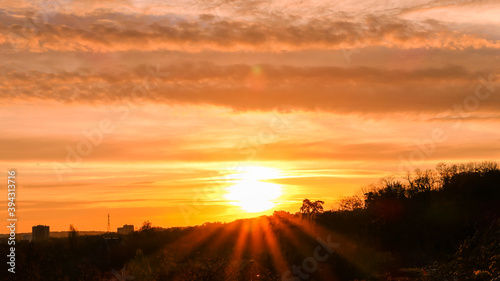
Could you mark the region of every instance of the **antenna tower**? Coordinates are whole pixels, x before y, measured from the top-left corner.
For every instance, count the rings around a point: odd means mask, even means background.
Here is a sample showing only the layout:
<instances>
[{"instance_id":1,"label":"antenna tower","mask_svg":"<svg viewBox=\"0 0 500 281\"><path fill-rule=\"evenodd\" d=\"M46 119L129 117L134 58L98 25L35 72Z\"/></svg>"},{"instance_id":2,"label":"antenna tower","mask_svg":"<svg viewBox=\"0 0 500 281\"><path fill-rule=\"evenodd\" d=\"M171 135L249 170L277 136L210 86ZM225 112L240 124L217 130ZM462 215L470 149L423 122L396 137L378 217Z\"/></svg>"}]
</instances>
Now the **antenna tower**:
<instances>
[{"instance_id":1,"label":"antenna tower","mask_svg":"<svg viewBox=\"0 0 500 281\"><path fill-rule=\"evenodd\" d=\"M107 231L109 233L111 231L110 222L110 216L108 213Z\"/></svg>"}]
</instances>

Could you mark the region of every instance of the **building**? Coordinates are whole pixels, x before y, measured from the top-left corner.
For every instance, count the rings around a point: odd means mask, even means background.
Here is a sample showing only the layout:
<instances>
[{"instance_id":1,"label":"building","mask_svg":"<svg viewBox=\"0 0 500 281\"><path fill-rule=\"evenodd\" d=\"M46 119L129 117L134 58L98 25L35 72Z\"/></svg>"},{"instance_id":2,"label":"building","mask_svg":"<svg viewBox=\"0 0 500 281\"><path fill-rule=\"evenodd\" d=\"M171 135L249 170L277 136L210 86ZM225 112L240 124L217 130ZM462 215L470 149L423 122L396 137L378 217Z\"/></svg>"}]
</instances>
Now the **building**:
<instances>
[{"instance_id":1,"label":"building","mask_svg":"<svg viewBox=\"0 0 500 281\"><path fill-rule=\"evenodd\" d=\"M50 234L49 226L41 225L37 225L32 227L32 240L35 241L45 240L49 238L49 232Z\"/></svg>"},{"instance_id":2,"label":"building","mask_svg":"<svg viewBox=\"0 0 500 281\"><path fill-rule=\"evenodd\" d=\"M121 227L117 228L117 232L118 234L122 234L125 235L130 233L134 231L134 225L123 225L123 227Z\"/></svg>"}]
</instances>

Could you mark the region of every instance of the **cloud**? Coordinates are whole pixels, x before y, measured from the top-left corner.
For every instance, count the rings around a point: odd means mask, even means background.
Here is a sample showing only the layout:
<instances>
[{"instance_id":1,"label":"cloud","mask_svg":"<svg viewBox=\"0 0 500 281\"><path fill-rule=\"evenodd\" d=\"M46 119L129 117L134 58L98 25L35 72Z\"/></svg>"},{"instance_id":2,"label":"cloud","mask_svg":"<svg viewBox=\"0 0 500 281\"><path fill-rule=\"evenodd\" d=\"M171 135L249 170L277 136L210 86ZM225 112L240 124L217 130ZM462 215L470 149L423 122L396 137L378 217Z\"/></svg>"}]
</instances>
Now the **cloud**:
<instances>
[{"instance_id":1,"label":"cloud","mask_svg":"<svg viewBox=\"0 0 500 281\"><path fill-rule=\"evenodd\" d=\"M158 139L153 141L149 139L141 139L132 141L109 140L96 147L91 154L85 157L84 162L93 163L119 163L132 161L136 162L165 163L188 162L208 163L241 161L245 162L252 155L258 153L258 161L336 161L344 163L355 161L383 162L390 163L399 160L399 155L407 155L417 148L414 143L402 140L384 141L368 141L348 143L336 140L314 141L301 140L268 142L257 149L252 143L243 143L238 146L236 142L227 147L216 146L190 147L173 144L182 142L185 140ZM23 138L22 143L14 139L2 138L0 142L0 146L12 148L2 152L3 160L20 161L49 161L66 164L65 160L68 153L62 143L70 141L62 139L48 138L42 141L34 138ZM449 142L440 144L435 154L429 156L427 160L452 159L485 159L500 156L492 151L500 151L497 139L472 143L463 143ZM191 171L185 174L169 174L171 181L171 186L193 186L193 176L210 176L206 171L196 172ZM188 182L174 182L172 178L188 180ZM127 185L134 185L133 181ZM204 140L199 142L205 144Z\"/></svg>"},{"instance_id":2,"label":"cloud","mask_svg":"<svg viewBox=\"0 0 500 281\"><path fill-rule=\"evenodd\" d=\"M120 52L132 50L146 51L165 50L173 50L187 52L197 52L205 50L230 51L276 52L305 50L362 48L373 46L407 49L417 48L476 49L500 47L498 40L489 40L478 35L466 33L447 28L445 24L430 20L417 22L385 16L368 15L359 20L355 20L344 17L300 19L276 18L253 21L216 18L204 15L194 19L168 15L153 17L141 15L109 13L99 13L73 18L68 15L54 15L50 21L36 18L25 18L3 12L5 26L0 27L0 42L5 49L14 48L21 51L42 52L54 51L73 52Z\"/></svg>"},{"instance_id":3,"label":"cloud","mask_svg":"<svg viewBox=\"0 0 500 281\"><path fill-rule=\"evenodd\" d=\"M418 114L423 113L445 113L452 110L455 104L470 107L466 102L475 96L479 86L482 100L477 100L478 105L473 112L497 112L500 107L500 97L495 91L498 75L469 71L462 67L453 65L437 68L426 68L410 70L398 69L391 70L367 67L310 67L259 65L219 65L208 63L173 64L161 69L149 66L139 66L128 72L117 73L99 72L82 69L72 72L63 71L55 73L37 71L23 72L6 69L5 74L0 80L1 101L55 101L73 103L123 105L148 103L210 105L228 107L238 111L260 110L267 111L281 106L308 111L325 111L337 113L386 114L402 112Z\"/></svg>"}]
</instances>

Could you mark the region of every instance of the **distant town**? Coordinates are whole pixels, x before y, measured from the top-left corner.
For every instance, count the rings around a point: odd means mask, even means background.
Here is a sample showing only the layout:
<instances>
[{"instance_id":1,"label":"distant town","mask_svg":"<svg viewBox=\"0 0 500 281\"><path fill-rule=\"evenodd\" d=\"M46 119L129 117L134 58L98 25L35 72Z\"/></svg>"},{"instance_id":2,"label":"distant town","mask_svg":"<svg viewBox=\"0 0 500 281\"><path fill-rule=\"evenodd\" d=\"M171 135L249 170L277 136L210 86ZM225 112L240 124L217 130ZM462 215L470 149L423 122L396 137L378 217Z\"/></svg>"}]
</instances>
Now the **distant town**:
<instances>
[{"instance_id":1,"label":"distant town","mask_svg":"<svg viewBox=\"0 0 500 281\"><path fill-rule=\"evenodd\" d=\"M72 231L62 231L50 232L50 226L46 225L36 225L32 227L32 233L18 233L17 236L18 238L15 240L34 241L41 241L46 240L50 238L59 238L66 237L71 234ZM126 235L134 231L134 225L125 224L121 227L117 228L116 232L106 231L78 231L78 235L101 235L107 233L121 235ZM10 235L8 234L0 234L0 239L5 239Z\"/></svg>"},{"instance_id":2,"label":"distant town","mask_svg":"<svg viewBox=\"0 0 500 281\"><path fill-rule=\"evenodd\" d=\"M76 232L80 235L100 235L108 233L110 234L125 235L134 232L134 225L125 224L121 227L117 228L116 232L112 232L111 229L110 216L108 213L107 220L107 231L77 231L71 223L69 231L64 231L50 232L50 226L46 225L38 225L32 226L32 233L17 233L16 240L33 241L41 241L49 239L50 237L57 238L68 237L71 233ZM9 237L9 234L0 234L0 239L4 239Z\"/></svg>"}]
</instances>

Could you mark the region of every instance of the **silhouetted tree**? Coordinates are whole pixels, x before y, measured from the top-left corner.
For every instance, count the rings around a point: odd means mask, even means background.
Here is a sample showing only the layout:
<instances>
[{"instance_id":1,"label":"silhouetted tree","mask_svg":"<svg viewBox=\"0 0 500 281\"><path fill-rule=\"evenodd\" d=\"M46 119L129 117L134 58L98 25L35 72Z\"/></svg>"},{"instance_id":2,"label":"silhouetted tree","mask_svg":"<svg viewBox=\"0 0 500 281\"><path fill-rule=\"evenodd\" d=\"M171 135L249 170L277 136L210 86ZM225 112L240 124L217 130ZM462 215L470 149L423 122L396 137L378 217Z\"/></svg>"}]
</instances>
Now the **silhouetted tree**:
<instances>
[{"instance_id":1,"label":"silhouetted tree","mask_svg":"<svg viewBox=\"0 0 500 281\"><path fill-rule=\"evenodd\" d=\"M313 222L316 215L323 212L323 207L324 201L318 200L313 202L308 199L304 199L302 207L301 206L300 211L302 215L302 219L305 217L308 221Z\"/></svg>"},{"instance_id":2,"label":"silhouetted tree","mask_svg":"<svg viewBox=\"0 0 500 281\"><path fill-rule=\"evenodd\" d=\"M153 229L152 224L149 220L145 221L144 220L143 224L139 230L139 231L146 232L144 231L149 231Z\"/></svg>"},{"instance_id":3,"label":"silhouetted tree","mask_svg":"<svg viewBox=\"0 0 500 281\"><path fill-rule=\"evenodd\" d=\"M324 201L318 200L313 202L308 199L305 199L304 198L302 207L300 208L300 212L305 215L321 213L323 212L323 207Z\"/></svg>"},{"instance_id":4,"label":"silhouetted tree","mask_svg":"<svg viewBox=\"0 0 500 281\"><path fill-rule=\"evenodd\" d=\"M78 235L78 231L74 226L73 224L70 224L69 230L68 237L73 238L77 237Z\"/></svg>"},{"instance_id":5,"label":"silhouetted tree","mask_svg":"<svg viewBox=\"0 0 500 281\"><path fill-rule=\"evenodd\" d=\"M439 188L441 185L441 180L438 172L430 169L423 171L417 168L413 174L409 173L407 174L406 178L408 182L408 194L410 197L418 193L430 191Z\"/></svg>"},{"instance_id":6,"label":"silhouetted tree","mask_svg":"<svg viewBox=\"0 0 500 281\"><path fill-rule=\"evenodd\" d=\"M359 209L361 209L364 207L364 203L362 198L357 195L353 195L355 196L346 197L341 199L339 203L339 210L342 211L351 211Z\"/></svg>"}]
</instances>

